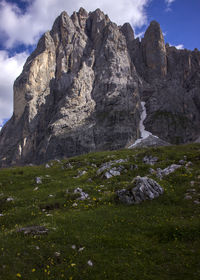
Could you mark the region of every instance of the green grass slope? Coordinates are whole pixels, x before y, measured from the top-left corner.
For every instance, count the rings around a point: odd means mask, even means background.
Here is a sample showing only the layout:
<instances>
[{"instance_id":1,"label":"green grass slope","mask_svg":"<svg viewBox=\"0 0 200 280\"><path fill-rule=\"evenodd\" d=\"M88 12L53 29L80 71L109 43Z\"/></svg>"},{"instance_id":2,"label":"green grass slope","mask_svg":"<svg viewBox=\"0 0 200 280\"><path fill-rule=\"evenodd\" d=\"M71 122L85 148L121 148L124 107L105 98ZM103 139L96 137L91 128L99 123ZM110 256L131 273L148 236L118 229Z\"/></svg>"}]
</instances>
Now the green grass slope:
<instances>
[{"instance_id":1,"label":"green grass slope","mask_svg":"<svg viewBox=\"0 0 200 280\"><path fill-rule=\"evenodd\" d=\"M126 279L135 280L159 279L166 280L200 279L200 203L200 147L199 143L191 145L177 146L132 150L124 150L108 152L94 153L61 161L53 161L49 163L50 169L44 166L34 166L18 167L0 170L0 280L6 280L41 280L45 279L58 280L67 279L71 280L110 279L122 280ZM121 204L116 201L115 191L128 186L132 180L137 175L143 176L147 175L157 181L164 189L164 194L155 200L143 202L142 204L129 206ZM142 163L145 155L157 156L159 160L152 168L164 168L173 163L177 163L186 156L192 163L188 168L182 167L160 180L149 173L150 165ZM101 164L117 159L126 159L128 161L114 166L123 165L124 169L120 175L107 179L102 174L98 175L97 171ZM17 231L19 228L32 225L45 226L48 230L48 234L40 235L25 234ZM73 191L78 187L89 194L89 199L79 201ZM41 185L36 183L36 177L40 177L42 181ZM185 199L186 192L191 199ZM82 176L78 176L83 171L87 171Z\"/></svg>"}]
</instances>

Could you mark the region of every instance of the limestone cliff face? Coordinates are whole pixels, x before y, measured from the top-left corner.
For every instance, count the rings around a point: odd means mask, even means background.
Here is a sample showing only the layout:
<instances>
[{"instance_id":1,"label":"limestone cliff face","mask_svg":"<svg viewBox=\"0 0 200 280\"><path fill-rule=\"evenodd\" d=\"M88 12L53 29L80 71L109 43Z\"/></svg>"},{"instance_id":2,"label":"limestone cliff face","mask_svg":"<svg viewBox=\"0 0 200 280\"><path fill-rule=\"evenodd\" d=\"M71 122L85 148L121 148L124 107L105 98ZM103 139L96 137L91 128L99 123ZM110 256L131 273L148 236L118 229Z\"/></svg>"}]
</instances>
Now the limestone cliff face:
<instances>
[{"instance_id":1,"label":"limestone cliff face","mask_svg":"<svg viewBox=\"0 0 200 280\"><path fill-rule=\"evenodd\" d=\"M181 50L165 45L161 29L157 22L152 22L146 32L141 42L136 38L130 24L126 23L121 27L110 21L108 16L98 9L90 14L82 8L70 17L64 11L55 21L51 31L46 32L39 41L35 50L27 60L21 74L14 83L14 111L12 117L3 128L0 134L0 166L5 166L17 164L40 163L52 159L72 156L96 150L117 149L125 147L134 142L139 136L139 126L141 106L141 101L145 101L147 109L146 128L159 137L172 143L178 142L183 143L195 140L200 134L200 54L198 50L193 51Z\"/></svg>"},{"instance_id":2,"label":"limestone cliff face","mask_svg":"<svg viewBox=\"0 0 200 280\"><path fill-rule=\"evenodd\" d=\"M147 67L147 78L149 81L149 83L152 78L157 78L157 79L165 77L167 73L167 60L165 44L162 32L160 26L156 21L151 21L150 25L146 31L143 40L142 38L142 43L144 62Z\"/></svg>"},{"instance_id":3,"label":"limestone cliff face","mask_svg":"<svg viewBox=\"0 0 200 280\"><path fill-rule=\"evenodd\" d=\"M110 19L99 10L89 14L82 7L78 13L74 13L70 18L65 11L56 19L51 31L44 34L40 40L36 49L27 60L22 73L14 83L14 113L11 119L1 131L0 142L0 151L1 165L24 164L31 162L38 163L55 158L72 156L96 150L117 149L126 146L129 141L135 140L138 136L138 125L140 117L140 100L138 86L139 79L130 58L125 37L118 26L110 21Z\"/></svg>"}]
</instances>

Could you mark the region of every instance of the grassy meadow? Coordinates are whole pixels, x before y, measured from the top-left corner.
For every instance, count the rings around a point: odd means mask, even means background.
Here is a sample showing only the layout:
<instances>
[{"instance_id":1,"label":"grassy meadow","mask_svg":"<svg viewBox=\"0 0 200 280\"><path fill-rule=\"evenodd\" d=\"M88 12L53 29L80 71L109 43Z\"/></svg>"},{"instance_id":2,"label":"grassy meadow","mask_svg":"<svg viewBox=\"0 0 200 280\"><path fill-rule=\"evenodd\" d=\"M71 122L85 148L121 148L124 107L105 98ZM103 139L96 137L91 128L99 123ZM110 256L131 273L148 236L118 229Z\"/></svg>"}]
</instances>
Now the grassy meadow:
<instances>
[{"instance_id":1,"label":"grassy meadow","mask_svg":"<svg viewBox=\"0 0 200 280\"><path fill-rule=\"evenodd\" d=\"M124 150L93 153L59 161L51 161L47 165L36 166L14 167L6 169L0 169L0 280L7 280L94 280L114 279L119 280L195 280L200 279L200 144L185 145L131 150ZM115 191L127 187L136 175L152 177L164 188L164 194L157 199L130 206L124 205L117 201ZM124 166L121 175L106 179L103 173L97 175L97 171L103 163L113 161L119 159L127 159L122 163L117 163L113 166ZM177 163L187 157L186 162L191 162L187 167L183 166L161 180L150 174L149 169L165 168L173 163ZM25 234L18 229L29 226L43 226L48 230L47 234ZM145 155L158 156L158 162L153 166L142 163ZM73 191L78 187L90 196L81 202ZM41 181L38 185L36 182L38 176Z\"/></svg>"}]
</instances>

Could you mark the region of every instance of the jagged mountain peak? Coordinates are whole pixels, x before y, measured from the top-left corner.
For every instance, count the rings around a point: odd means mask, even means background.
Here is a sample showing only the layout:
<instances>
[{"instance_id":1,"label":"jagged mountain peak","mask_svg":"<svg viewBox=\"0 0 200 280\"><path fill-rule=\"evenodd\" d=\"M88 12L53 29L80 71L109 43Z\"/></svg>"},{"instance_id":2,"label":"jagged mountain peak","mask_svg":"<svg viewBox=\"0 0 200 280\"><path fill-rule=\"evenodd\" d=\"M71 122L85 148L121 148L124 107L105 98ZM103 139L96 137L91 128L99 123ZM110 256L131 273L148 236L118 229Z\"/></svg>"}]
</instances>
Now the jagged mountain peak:
<instances>
[{"instance_id":1,"label":"jagged mountain peak","mask_svg":"<svg viewBox=\"0 0 200 280\"><path fill-rule=\"evenodd\" d=\"M145 127L155 135L170 143L183 143L194 140L200 135L200 98L199 94L200 86L200 53L187 51L182 52L166 46L159 24L153 20L148 28L141 42L135 37L133 30L129 22L120 27L114 23L99 9L89 13L81 8L70 16L64 11L56 19L51 30L46 32L39 41L36 49L27 60L21 74L14 83L14 112L12 118L2 130L0 136L0 166L4 166L16 164L39 163L52 159L72 156L96 150L118 149L125 147L141 136L139 127L141 108L141 101L146 101L147 116L145 120Z\"/></svg>"}]
</instances>

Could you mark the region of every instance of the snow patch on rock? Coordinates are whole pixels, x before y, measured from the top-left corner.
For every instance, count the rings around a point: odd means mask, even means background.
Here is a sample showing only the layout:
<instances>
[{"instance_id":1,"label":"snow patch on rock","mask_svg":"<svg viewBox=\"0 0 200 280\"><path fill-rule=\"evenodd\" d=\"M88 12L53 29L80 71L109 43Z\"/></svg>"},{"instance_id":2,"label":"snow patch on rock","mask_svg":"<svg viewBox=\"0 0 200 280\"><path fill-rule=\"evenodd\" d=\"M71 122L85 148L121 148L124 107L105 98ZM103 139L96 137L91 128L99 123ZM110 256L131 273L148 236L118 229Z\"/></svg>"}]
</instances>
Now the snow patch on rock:
<instances>
[{"instance_id":1,"label":"snow patch on rock","mask_svg":"<svg viewBox=\"0 0 200 280\"><path fill-rule=\"evenodd\" d=\"M146 104L145 102L141 102L142 109L142 113L141 113L139 126L140 134L140 138L136 140L133 144L128 147L129 148L131 148L135 146L140 143L141 143L141 141L152 135L152 133L146 130L144 124L144 120L145 120L147 116L145 104ZM157 139L157 136L153 136L156 137Z\"/></svg>"}]
</instances>

